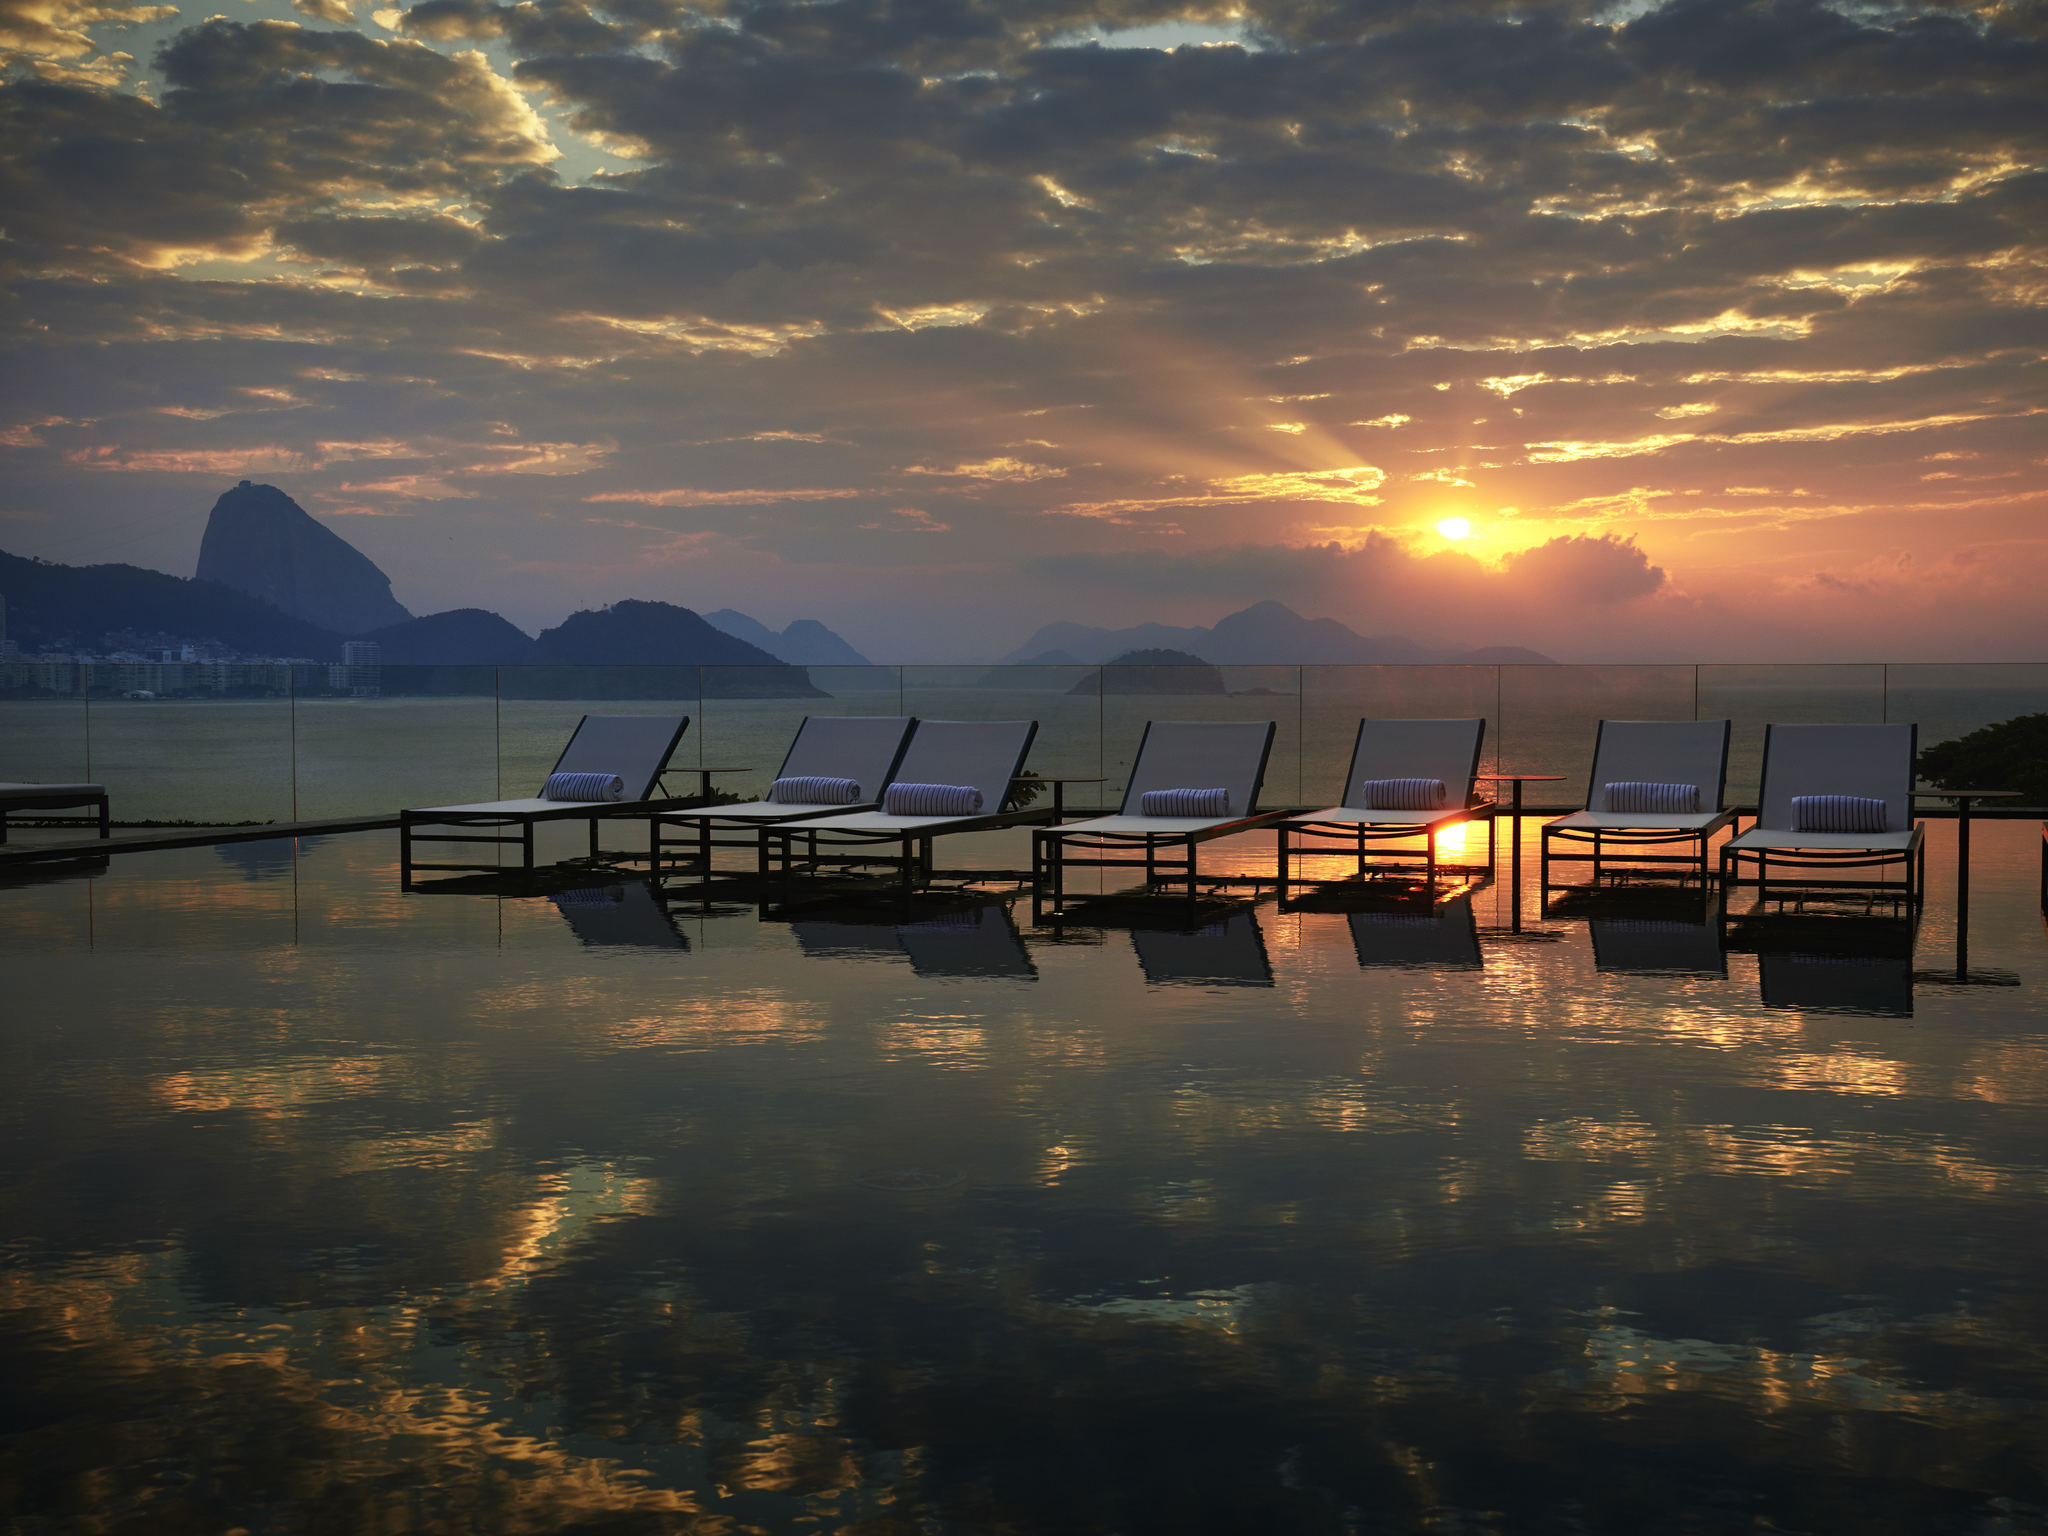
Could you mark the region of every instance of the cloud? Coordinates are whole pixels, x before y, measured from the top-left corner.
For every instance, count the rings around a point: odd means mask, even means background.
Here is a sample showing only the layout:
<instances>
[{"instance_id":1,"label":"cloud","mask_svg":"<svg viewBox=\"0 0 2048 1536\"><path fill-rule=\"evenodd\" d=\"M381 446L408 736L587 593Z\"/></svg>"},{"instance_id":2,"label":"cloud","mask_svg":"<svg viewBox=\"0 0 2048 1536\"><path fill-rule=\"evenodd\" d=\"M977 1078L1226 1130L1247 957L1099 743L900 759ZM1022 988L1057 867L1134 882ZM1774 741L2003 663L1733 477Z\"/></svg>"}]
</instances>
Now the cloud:
<instances>
[{"instance_id":1,"label":"cloud","mask_svg":"<svg viewBox=\"0 0 2048 1536\"><path fill-rule=\"evenodd\" d=\"M379 558L439 605L553 604L572 580L600 599L632 587L644 550L578 548L572 531L594 502L715 510L727 537L690 546L689 570L879 594L929 577L905 502L945 532L948 602L924 610L970 637L1052 616L1290 595L1372 624L1552 624L1572 599L1629 643L1662 643L1745 563L1811 577L1810 605L1885 602L1866 559L1928 571L1954 546L2004 547L2048 507L2038 444L2048 245L2048 40L2024 8L1662 2L1613 14L1580 5L1247 0L1222 47L1134 47L1164 24L1221 25L1201 6L727 2L434 0L367 19L353 0L294 0L312 24L50 0L0 0L0 198L7 208L6 277L23 321L6 335L0 419L11 506L117 541L175 481L242 473L258 453L303 496L415 515L376 520ZM1995 562L1932 583L1955 636L1978 639L1969 589L2002 590ZM508 572L570 572L499 598L450 548L499 550ZM1437 552L1426 530L1451 515L1482 530L1467 553Z\"/></svg>"},{"instance_id":2,"label":"cloud","mask_svg":"<svg viewBox=\"0 0 2048 1536\"><path fill-rule=\"evenodd\" d=\"M1631 537L1566 535L1508 555L1502 563L1507 579L1529 584L1560 599L1608 606L1656 592L1666 582L1665 570L1650 563Z\"/></svg>"}]
</instances>

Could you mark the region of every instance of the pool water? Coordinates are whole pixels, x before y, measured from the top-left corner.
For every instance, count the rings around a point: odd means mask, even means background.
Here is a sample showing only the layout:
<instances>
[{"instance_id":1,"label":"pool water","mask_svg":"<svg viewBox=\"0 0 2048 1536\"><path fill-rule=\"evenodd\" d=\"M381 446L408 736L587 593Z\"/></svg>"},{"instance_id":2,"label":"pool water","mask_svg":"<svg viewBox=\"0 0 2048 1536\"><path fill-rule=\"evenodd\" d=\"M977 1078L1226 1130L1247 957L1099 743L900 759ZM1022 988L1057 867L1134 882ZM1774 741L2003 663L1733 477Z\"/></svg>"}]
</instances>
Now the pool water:
<instances>
[{"instance_id":1,"label":"pool water","mask_svg":"<svg viewBox=\"0 0 2048 1536\"><path fill-rule=\"evenodd\" d=\"M2038 827L1978 822L1968 956L1957 971L1952 824L1930 826L1932 900L1917 925L1882 907L1709 920L1696 904L1647 894L1547 915L1499 883L1433 906L1325 898L1033 928L1029 903L982 891L899 907L820 889L661 902L631 878L565 877L519 893L400 892L391 833L118 857L99 871L1 887L0 1500L13 1532L469 1532L2035 1532L2048 1524L2048 944L2036 903Z\"/></svg>"}]
</instances>

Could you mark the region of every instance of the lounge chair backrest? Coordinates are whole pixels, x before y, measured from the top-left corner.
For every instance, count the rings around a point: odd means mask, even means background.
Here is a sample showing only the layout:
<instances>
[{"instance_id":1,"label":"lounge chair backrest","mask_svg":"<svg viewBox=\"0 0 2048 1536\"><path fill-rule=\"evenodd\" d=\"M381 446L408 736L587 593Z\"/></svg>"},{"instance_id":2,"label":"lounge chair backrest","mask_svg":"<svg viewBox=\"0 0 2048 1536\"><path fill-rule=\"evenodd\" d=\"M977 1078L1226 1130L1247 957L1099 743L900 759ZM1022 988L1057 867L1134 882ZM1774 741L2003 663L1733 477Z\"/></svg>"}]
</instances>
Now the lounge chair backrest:
<instances>
[{"instance_id":1,"label":"lounge chair backrest","mask_svg":"<svg viewBox=\"0 0 2048 1536\"><path fill-rule=\"evenodd\" d=\"M1230 815L1242 816L1254 811L1276 728L1275 722L1183 722L1151 721L1144 731L1120 811L1137 815L1143 793L1154 789L1224 787L1229 793Z\"/></svg>"},{"instance_id":2,"label":"lounge chair backrest","mask_svg":"<svg viewBox=\"0 0 2048 1536\"><path fill-rule=\"evenodd\" d=\"M1886 803L1886 830L1896 832L1911 829L1911 795L1917 747L1917 724L1780 725L1766 727L1758 825L1768 830L1793 831L1792 799L1796 796L1841 794L1883 799Z\"/></svg>"},{"instance_id":3,"label":"lounge chair backrest","mask_svg":"<svg viewBox=\"0 0 2048 1536\"><path fill-rule=\"evenodd\" d=\"M626 801L642 801L653 797L655 785L690 722L689 716L629 715L584 715L551 771L555 773L602 773L615 775L624 781Z\"/></svg>"},{"instance_id":4,"label":"lounge chair backrest","mask_svg":"<svg viewBox=\"0 0 2048 1536\"><path fill-rule=\"evenodd\" d=\"M999 814L1035 737L1037 721L968 722L920 720L912 734L894 778L898 782L974 786L982 791L982 815Z\"/></svg>"},{"instance_id":5,"label":"lounge chair backrest","mask_svg":"<svg viewBox=\"0 0 2048 1536\"><path fill-rule=\"evenodd\" d=\"M1446 787L1447 808L1469 806L1479 764L1485 727L1485 719L1397 719L1367 718L1361 719L1341 804L1349 808L1365 809L1362 785L1370 781L1397 778L1440 779Z\"/></svg>"},{"instance_id":6,"label":"lounge chair backrest","mask_svg":"<svg viewBox=\"0 0 2048 1536\"><path fill-rule=\"evenodd\" d=\"M863 801L878 801L895 772L917 720L912 717L807 716L802 722L776 777L848 777L860 785Z\"/></svg>"},{"instance_id":7,"label":"lounge chair backrest","mask_svg":"<svg viewBox=\"0 0 2048 1536\"><path fill-rule=\"evenodd\" d=\"M1585 808L1595 813L1606 812L1605 791L1607 784L1635 782L1694 784L1700 791L1699 811L1717 812L1723 809L1731 722L1727 720L1685 721L1630 721L1601 720L1598 730Z\"/></svg>"}]
</instances>

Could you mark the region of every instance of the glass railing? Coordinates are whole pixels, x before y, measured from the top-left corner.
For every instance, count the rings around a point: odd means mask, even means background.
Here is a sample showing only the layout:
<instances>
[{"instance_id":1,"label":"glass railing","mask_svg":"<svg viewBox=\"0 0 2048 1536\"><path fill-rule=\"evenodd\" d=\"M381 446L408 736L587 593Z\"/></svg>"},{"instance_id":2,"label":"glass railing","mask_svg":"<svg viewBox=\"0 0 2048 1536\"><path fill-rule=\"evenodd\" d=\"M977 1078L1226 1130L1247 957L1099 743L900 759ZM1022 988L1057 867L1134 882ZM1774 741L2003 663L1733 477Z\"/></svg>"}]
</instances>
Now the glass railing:
<instances>
[{"instance_id":1,"label":"glass railing","mask_svg":"<svg viewBox=\"0 0 2048 1536\"><path fill-rule=\"evenodd\" d=\"M30 662L0 663L0 779L104 782L119 821L221 823L312 821L390 814L397 806L459 803L534 793L584 712L689 715L675 766L721 768L717 787L747 796L765 790L802 718L815 713L1038 721L1031 771L1096 782L1069 786L1069 806L1115 805L1147 719L1273 721L1276 728L1263 799L1268 806L1328 804L1339 794L1360 717L1485 717L1484 769L1560 775L1560 782L1528 786L1531 808L1580 804L1601 719L1732 719L1728 788L1731 803L1754 802L1767 723L1915 721L1924 747L2018 715L2048 712L2048 664L1889 665L1115 666L662 667L658 666L401 667ZM694 772L670 780L673 793L695 790Z\"/></svg>"}]
</instances>

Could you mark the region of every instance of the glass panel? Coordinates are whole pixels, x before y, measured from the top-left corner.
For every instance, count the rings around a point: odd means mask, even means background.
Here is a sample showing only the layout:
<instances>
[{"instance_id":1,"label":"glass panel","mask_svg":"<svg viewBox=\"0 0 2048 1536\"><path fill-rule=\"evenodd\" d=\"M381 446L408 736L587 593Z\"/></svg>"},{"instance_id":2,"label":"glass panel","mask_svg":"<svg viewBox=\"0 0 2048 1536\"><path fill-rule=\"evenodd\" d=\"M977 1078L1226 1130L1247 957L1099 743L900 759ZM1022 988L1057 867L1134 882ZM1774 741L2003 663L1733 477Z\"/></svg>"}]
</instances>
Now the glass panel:
<instances>
[{"instance_id":1,"label":"glass panel","mask_svg":"<svg viewBox=\"0 0 2048 1536\"><path fill-rule=\"evenodd\" d=\"M4 744L4 756L0 756L0 779L31 782L78 782L91 780L90 720L83 679L84 668L71 661L22 660L0 664L0 744ZM66 818L87 814L83 809L69 809L52 813ZM112 813L121 817L125 809L116 803Z\"/></svg>"},{"instance_id":2,"label":"glass panel","mask_svg":"<svg viewBox=\"0 0 2048 1536\"><path fill-rule=\"evenodd\" d=\"M1259 804L1262 810L1300 804L1301 789L1300 667L1293 666L1220 666L1201 662L1106 666L1100 669L1103 742L1104 803L1113 807L1120 801L1147 721L1274 720L1277 727Z\"/></svg>"},{"instance_id":3,"label":"glass panel","mask_svg":"<svg viewBox=\"0 0 2048 1536\"><path fill-rule=\"evenodd\" d=\"M2021 663L1893 665L1887 669L1885 719L1918 723L1920 747L1924 748L2018 716L2048 712L2048 665Z\"/></svg>"},{"instance_id":4,"label":"glass panel","mask_svg":"<svg viewBox=\"0 0 2048 1536\"><path fill-rule=\"evenodd\" d=\"M488 666L331 666L296 667L295 764L299 820L389 814L400 808L488 800L499 798L496 669Z\"/></svg>"},{"instance_id":5,"label":"glass panel","mask_svg":"<svg viewBox=\"0 0 2048 1536\"><path fill-rule=\"evenodd\" d=\"M892 717L904 714L900 674L896 667L780 666L705 666L703 718L691 734L698 737L696 760L707 766L745 770L715 776L715 789L753 800L765 794L803 719L810 715Z\"/></svg>"},{"instance_id":6,"label":"glass panel","mask_svg":"<svg viewBox=\"0 0 2048 1536\"><path fill-rule=\"evenodd\" d=\"M1490 771L1497 766L1499 669L1491 666L1387 665L1381 666L1327 665L1302 668L1302 803L1324 807L1339 802L1362 718L1486 718L1487 724L1480 770ZM1477 788L1487 794L1492 787L1483 781Z\"/></svg>"},{"instance_id":7,"label":"glass panel","mask_svg":"<svg viewBox=\"0 0 2048 1536\"><path fill-rule=\"evenodd\" d=\"M92 777L107 787L115 816L122 820L223 825L295 820L292 773L292 667L286 663L97 664L90 669Z\"/></svg>"},{"instance_id":8,"label":"glass panel","mask_svg":"<svg viewBox=\"0 0 2048 1536\"><path fill-rule=\"evenodd\" d=\"M688 714L692 719L670 762L677 767L695 767L699 761L697 740L701 724L700 669L693 666L614 666L540 665L499 668L498 791L503 798L536 795L584 714ZM681 794L694 789L694 775L678 775L668 782Z\"/></svg>"},{"instance_id":9,"label":"glass panel","mask_svg":"<svg viewBox=\"0 0 2048 1536\"><path fill-rule=\"evenodd\" d=\"M1501 766L1512 772L1562 775L1562 782L1525 785L1525 803L1529 808L1584 805L1598 725L1602 719L1649 720L1688 720L1694 718L1697 669L1690 665L1531 665L1506 665L1500 668L1500 730L1496 750Z\"/></svg>"},{"instance_id":10,"label":"glass panel","mask_svg":"<svg viewBox=\"0 0 2048 1536\"><path fill-rule=\"evenodd\" d=\"M1730 718L1733 722L1726 794L1730 805L1753 806L1760 788L1764 727L1770 723L1876 723L1885 719L1884 668L1877 665L1754 665L1705 665L1699 668L1699 719Z\"/></svg>"},{"instance_id":11,"label":"glass panel","mask_svg":"<svg viewBox=\"0 0 2048 1536\"><path fill-rule=\"evenodd\" d=\"M1102 774L1101 699L1095 684L1098 669L1091 666L910 666L902 669L905 711L928 719L985 720L1033 719L1039 724L1026 769L1040 775L1097 778ZM1100 784L1076 783L1064 787L1063 802L1069 812L1102 805ZM1037 809L1051 804L1049 794L1042 794L1032 802Z\"/></svg>"}]
</instances>

